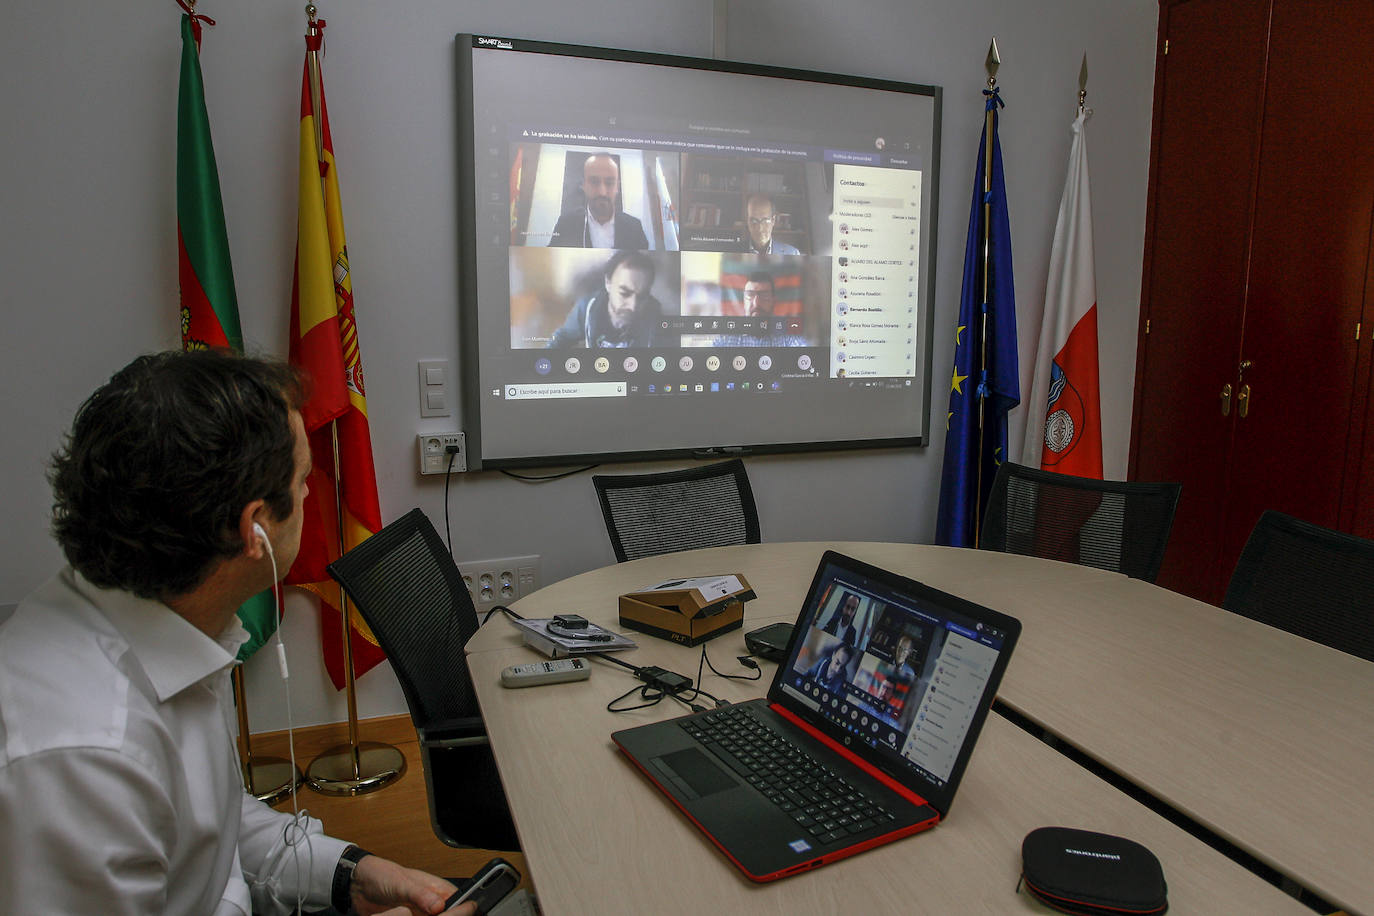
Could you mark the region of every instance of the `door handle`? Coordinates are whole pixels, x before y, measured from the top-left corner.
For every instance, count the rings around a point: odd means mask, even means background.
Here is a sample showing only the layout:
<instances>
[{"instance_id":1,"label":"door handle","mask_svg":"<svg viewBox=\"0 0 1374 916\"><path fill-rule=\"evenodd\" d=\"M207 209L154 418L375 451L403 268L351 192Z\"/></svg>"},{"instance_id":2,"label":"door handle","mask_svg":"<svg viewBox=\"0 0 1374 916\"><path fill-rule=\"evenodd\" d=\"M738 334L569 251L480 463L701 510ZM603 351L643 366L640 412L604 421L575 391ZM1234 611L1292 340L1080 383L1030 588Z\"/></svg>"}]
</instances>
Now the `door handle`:
<instances>
[{"instance_id":1,"label":"door handle","mask_svg":"<svg viewBox=\"0 0 1374 916\"><path fill-rule=\"evenodd\" d=\"M1224 417L1230 416L1233 390L1231 383L1226 383L1223 387L1220 394L1221 406L1221 415Z\"/></svg>"},{"instance_id":2,"label":"door handle","mask_svg":"<svg viewBox=\"0 0 1374 916\"><path fill-rule=\"evenodd\" d=\"M1240 387L1237 397L1237 410L1239 417L1243 418L1247 416L1250 405L1250 396L1251 390L1249 384L1245 384Z\"/></svg>"}]
</instances>

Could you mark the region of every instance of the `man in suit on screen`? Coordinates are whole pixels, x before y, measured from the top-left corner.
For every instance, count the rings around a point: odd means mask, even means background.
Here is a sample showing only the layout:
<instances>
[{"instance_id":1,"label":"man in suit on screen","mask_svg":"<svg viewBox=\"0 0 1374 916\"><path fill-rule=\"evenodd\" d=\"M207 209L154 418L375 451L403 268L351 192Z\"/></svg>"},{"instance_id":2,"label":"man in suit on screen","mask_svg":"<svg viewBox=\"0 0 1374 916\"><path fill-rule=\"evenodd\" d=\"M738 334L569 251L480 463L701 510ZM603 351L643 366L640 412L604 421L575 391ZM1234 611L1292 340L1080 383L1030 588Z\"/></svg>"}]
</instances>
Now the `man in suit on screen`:
<instances>
[{"instance_id":1,"label":"man in suit on screen","mask_svg":"<svg viewBox=\"0 0 1374 916\"><path fill-rule=\"evenodd\" d=\"M618 161L609 152L600 152L587 157L583 164L583 179L581 185L586 207L562 213L554 227L549 247L572 247L646 250L649 246L641 221L619 209L620 173Z\"/></svg>"}]
</instances>

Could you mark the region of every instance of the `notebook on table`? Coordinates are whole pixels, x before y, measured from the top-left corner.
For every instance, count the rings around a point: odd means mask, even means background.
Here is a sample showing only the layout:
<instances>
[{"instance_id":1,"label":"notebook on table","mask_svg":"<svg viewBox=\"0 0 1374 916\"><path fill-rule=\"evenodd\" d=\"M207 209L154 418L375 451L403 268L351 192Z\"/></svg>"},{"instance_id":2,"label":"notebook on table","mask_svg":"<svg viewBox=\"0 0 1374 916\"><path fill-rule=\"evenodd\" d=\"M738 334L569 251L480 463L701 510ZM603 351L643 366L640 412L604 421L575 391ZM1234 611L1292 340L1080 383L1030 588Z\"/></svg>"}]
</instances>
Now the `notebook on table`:
<instances>
[{"instance_id":1,"label":"notebook on table","mask_svg":"<svg viewBox=\"0 0 1374 916\"><path fill-rule=\"evenodd\" d=\"M611 738L634 763L750 879L767 882L819 866L933 827L946 816L1021 629L1016 619L829 550L822 557L794 627L792 639L765 698L616 732Z\"/></svg>"}]
</instances>

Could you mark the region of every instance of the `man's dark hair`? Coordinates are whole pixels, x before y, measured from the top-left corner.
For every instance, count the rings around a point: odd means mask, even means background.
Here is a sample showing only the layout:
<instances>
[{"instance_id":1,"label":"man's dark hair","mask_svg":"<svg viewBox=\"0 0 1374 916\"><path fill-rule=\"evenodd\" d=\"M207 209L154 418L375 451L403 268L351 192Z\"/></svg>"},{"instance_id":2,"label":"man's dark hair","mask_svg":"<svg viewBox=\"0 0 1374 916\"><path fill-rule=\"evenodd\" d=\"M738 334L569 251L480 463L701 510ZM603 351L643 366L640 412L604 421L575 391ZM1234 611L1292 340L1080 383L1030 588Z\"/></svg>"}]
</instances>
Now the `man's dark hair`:
<instances>
[{"instance_id":1,"label":"man's dark hair","mask_svg":"<svg viewBox=\"0 0 1374 916\"><path fill-rule=\"evenodd\" d=\"M294 434L288 417L304 403L303 379L296 369L281 363L239 356L223 349L188 352L172 351L139 357L118 372L79 408L64 447L54 454L50 476L54 492L53 532L71 566L97 587L125 589L143 598L163 599L188 593L204 580L216 560L237 554L243 547L236 528L243 507L262 498L274 519L286 518L293 510Z\"/></svg>"},{"instance_id":2,"label":"man's dark hair","mask_svg":"<svg viewBox=\"0 0 1374 916\"><path fill-rule=\"evenodd\" d=\"M623 249L617 251L607 262L604 269L604 277L608 282L621 266L628 266L630 269L647 272L650 286L652 286L656 271L654 261L644 253L636 250Z\"/></svg>"},{"instance_id":3,"label":"man's dark hair","mask_svg":"<svg viewBox=\"0 0 1374 916\"><path fill-rule=\"evenodd\" d=\"M774 278L770 273L762 271L754 271L747 278L746 283L754 283L767 284L770 290L775 292L775 282Z\"/></svg>"}]
</instances>

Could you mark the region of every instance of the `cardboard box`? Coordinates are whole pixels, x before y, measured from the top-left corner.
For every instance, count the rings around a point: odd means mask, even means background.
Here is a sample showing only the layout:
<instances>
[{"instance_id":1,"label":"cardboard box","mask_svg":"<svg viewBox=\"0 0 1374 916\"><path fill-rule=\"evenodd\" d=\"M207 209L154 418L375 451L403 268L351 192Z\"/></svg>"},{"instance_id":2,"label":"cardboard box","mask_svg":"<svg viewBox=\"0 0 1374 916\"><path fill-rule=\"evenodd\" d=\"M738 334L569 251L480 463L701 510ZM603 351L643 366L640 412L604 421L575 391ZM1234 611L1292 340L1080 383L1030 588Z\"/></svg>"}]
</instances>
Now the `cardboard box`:
<instances>
[{"instance_id":1,"label":"cardboard box","mask_svg":"<svg viewBox=\"0 0 1374 916\"><path fill-rule=\"evenodd\" d=\"M757 597L743 575L726 575L672 580L619 596L619 621L622 626L689 646L695 646L718 635L742 627L744 602Z\"/></svg>"}]
</instances>

